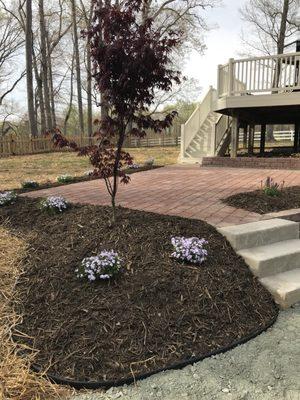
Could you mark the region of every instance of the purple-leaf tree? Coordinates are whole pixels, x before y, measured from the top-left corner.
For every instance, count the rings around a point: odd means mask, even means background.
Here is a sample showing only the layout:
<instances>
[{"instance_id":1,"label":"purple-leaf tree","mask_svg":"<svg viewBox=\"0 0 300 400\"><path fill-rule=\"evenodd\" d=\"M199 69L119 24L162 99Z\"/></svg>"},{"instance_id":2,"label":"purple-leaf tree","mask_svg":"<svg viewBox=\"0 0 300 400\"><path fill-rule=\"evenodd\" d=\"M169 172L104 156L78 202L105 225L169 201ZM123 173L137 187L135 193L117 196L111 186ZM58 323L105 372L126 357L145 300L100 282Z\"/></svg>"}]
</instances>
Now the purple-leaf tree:
<instances>
[{"instance_id":1,"label":"purple-leaf tree","mask_svg":"<svg viewBox=\"0 0 300 400\"><path fill-rule=\"evenodd\" d=\"M93 77L96 87L109 109L108 115L95 123L99 126L95 134L99 139L99 144L83 148L79 148L75 143L71 143L58 132L54 136L55 143L60 147L69 146L80 154L89 156L91 163L94 168L94 174L104 179L111 199L113 214L111 220L115 221L116 198L119 182L126 184L131 180L125 171L128 166L132 165L133 159L123 148L126 137L129 135L141 138L146 135L146 130L150 129L158 133L171 125L177 112L170 112L162 121L151 117L150 109L155 99L155 92L160 91L171 92L173 83L180 83L180 73L172 68L170 57L172 52L180 43L181 32L172 30L166 31L163 35L156 29L151 18L141 18L145 0L128 0L116 5L105 4L100 0L93 0L94 5L93 12L92 26L84 34L90 44L93 67Z\"/></svg>"}]
</instances>

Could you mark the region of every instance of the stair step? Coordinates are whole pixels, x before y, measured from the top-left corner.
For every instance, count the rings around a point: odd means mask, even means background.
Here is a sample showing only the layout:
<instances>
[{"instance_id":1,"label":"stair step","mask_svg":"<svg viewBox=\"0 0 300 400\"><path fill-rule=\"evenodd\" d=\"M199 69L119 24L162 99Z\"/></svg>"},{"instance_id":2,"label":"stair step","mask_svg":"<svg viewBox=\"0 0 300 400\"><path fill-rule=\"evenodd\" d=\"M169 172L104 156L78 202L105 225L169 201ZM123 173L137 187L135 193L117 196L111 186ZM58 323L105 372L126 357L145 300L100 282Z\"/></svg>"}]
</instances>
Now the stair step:
<instances>
[{"instance_id":1,"label":"stair step","mask_svg":"<svg viewBox=\"0 0 300 400\"><path fill-rule=\"evenodd\" d=\"M283 308L287 308L299 302L300 302L300 269L295 269L290 271L271 276L260 279L260 281L265 288L272 294L277 304L278 304Z\"/></svg>"},{"instance_id":2,"label":"stair step","mask_svg":"<svg viewBox=\"0 0 300 400\"><path fill-rule=\"evenodd\" d=\"M236 251L270 244L291 239L299 239L299 223L282 219L273 219L245 224L221 228L219 230L220 233L226 237Z\"/></svg>"},{"instance_id":3,"label":"stair step","mask_svg":"<svg viewBox=\"0 0 300 400\"><path fill-rule=\"evenodd\" d=\"M243 257L253 273L255 275L261 278L270 276L295 269L300 268L300 239L293 239L270 244L263 246L241 250L237 253Z\"/></svg>"}]
</instances>

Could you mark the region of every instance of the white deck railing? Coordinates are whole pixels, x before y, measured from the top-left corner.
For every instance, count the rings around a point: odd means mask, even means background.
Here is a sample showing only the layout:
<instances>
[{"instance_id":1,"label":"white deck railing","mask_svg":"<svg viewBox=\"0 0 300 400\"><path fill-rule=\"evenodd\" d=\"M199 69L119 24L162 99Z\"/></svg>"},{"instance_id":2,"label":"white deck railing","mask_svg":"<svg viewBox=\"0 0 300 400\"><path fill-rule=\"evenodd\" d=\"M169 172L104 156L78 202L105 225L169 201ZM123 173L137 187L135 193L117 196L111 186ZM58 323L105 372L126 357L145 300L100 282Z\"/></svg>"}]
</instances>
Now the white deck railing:
<instances>
[{"instance_id":1,"label":"white deck railing","mask_svg":"<svg viewBox=\"0 0 300 400\"><path fill-rule=\"evenodd\" d=\"M287 54L271 56L250 58L238 60L230 59L228 64L219 66L218 77L218 97L258 94L288 93L296 90L300 90L300 53Z\"/></svg>"}]
</instances>

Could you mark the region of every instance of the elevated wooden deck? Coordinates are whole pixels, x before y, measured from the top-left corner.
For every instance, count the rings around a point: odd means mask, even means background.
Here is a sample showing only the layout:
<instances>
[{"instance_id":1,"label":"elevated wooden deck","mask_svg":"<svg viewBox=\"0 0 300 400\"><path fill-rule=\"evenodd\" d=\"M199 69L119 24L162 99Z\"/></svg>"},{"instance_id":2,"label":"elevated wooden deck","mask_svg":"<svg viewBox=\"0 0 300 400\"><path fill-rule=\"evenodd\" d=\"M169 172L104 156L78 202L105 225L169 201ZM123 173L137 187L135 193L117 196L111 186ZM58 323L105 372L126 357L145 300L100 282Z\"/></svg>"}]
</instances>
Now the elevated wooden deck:
<instances>
[{"instance_id":1,"label":"elevated wooden deck","mask_svg":"<svg viewBox=\"0 0 300 400\"><path fill-rule=\"evenodd\" d=\"M295 141L294 145L295 151L299 151L300 145L300 52L295 53L263 57L258 57L236 60L230 59L228 64L220 65L218 71L218 80L217 99L214 103L213 108L215 112L232 117L231 140L231 156L236 158L239 129L243 128L245 133L248 137L250 155L253 148L253 141L255 125L261 125L261 152L264 152L266 124L295 124Z\"/></svg>"},{"instance_id":2,"label":"elevated wooden deck","mask_svg":"<svg viewBox=\"0 0 300 400\"><path fill-rule=\"evenodd\" d=\"M264 124L284 124L300 122L300 53L289 54L264 57L259 57L237 60L231 59L228 64L219 66L218 77L218 81L217 100L214 105L214 111L226 115L232 116L249 123Z\"/></svg>"}]
</instances>

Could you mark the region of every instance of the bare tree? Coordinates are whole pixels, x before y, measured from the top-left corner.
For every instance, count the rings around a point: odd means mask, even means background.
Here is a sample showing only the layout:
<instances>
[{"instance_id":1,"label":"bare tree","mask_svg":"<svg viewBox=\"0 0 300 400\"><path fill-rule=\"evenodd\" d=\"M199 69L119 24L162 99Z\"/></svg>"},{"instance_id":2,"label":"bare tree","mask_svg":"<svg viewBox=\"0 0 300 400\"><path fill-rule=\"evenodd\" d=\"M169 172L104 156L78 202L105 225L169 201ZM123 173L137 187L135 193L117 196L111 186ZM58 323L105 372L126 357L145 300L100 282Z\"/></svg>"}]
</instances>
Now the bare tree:
<instances>
[{"instance_id":1,"label":"bare tree","mask_svg":"<svg viewBox=\"0 0 300 400\"><path fill-rule=\"evenodd\" d=\"M162 35L170 29L174 28L178 28L181 30L183 39L181 49L188 50L195 49L201 52L205 51L205 46L203 34L209 30L210 28L202 14L204 10L218 6L221 2L218 0L144 0L143 14L142 17L145 18L149 17L153 18Z\"/></svg>"},{"instance_id":2,"label":"bare tree","mask_svg":"<svg viewBox=\"0 0 300 400\"><path fill-rule=\"evenodd\" d=\"M25 71L21 71L17 77L15 75L13 65L15 65L16 58L24 44L24 38L21 33L22 32L18 24L10 14L5 13L0 16L0 85L1 89L0 96L0 106L2 105L5 98L8 95L13 91L25 75Z\"/></svg>"},{"instance_id":3,"label":"bare tree","mask_svg":"<svg viewBox=\"0 0 300 400\"><path fill-rule=\"evenodd\" d=\"M241 8L240 12L247 27L247 36L242 32L242 41L246 44L249 51L247 53L277 54L283 54L285 46L297 29L294 22L294 17L299 5L299 0L248 0L244 7Z\"/></svg>"},{"instance_id":4,"label":"bare tree","mask_svg":"<svg viewBox=\"0 0 300 400\"><path fill-rule=\"evenodd\" d=\"M47 43L47 32L45 24L44 4L44 0L39 0L38 4L39 10L39 16L40 38L40 45L41 59L43 83L43 91L45 108L46 122L46 130L53 130L53 124L51 108L50 96L49 81L50 81L49 76L49 55L47 49L48 48Z\"/></svg>"},{"instance_id":5,"label":"bare tree","mask_svg":"<svg viewBox=\"0 0 300 400\"><path fill-rule=\"evenodd\" d=\"M86 48L86 61L87 83L86 87L87 99L87 126L88 136L92 138L93 132L93 123L92 88L92 74L91 53L90 44L87 39ZM93 3L90 4L88 9L85 5L83 0L80 0L81 10L83 14L83 18L85 23L85 29L89 29L91 24L93 8Z\"/></svg>"},{"instance_id":6,"label":"bare tree","mask_svg":"<svg viewBox=\"0 0 300 400\"><path fill-rule=\"evenodd\" d=\"M74 76L74 66L75 62L74 57L74 53L73 53L71 66L70 69L70 77L71 75L70 82L70 90L69 103L67 111L65 116L64 125L64 134L66 137L67 133L67 127L70 116L72 111L73 105L73 96L74 90L73 86Z\"/></svg>"},{"instance_id":7,"label":"bare tree","mask_svg":"<svg viewBox=\"0 0 300 400\"><path fill-rule=\"evenodd\" d=\"M82 91L81 70L80 57L79 53L78 32L77 19L76 6L76 2L75 0L71 0L72 21L73 25L73 36L74 44L76 72L77 91L78 107L78 108L80 131L82 135L84 132L83 105L82 98Z\"/></svg>"},{"instance_id":8,"label":"bare tree","mask_svg":"<svg viewBox=\"0 0 300 400\"><path fill-rule=\"evenodd\" d=\"M26 0L26 31L25 29L26 35L26 67L27 89L27 93L28 115L31 135L34 137L37 135L37 123L35 114L34 101L33 76L33 71L32 73L33 68L32 55L33 42L32 27L32 0Z\"/></svg>"}]
</instances>

